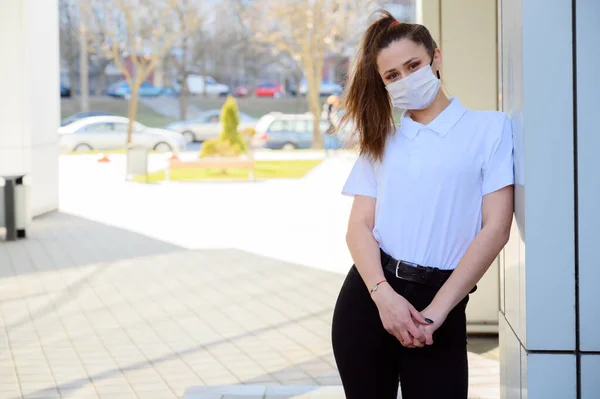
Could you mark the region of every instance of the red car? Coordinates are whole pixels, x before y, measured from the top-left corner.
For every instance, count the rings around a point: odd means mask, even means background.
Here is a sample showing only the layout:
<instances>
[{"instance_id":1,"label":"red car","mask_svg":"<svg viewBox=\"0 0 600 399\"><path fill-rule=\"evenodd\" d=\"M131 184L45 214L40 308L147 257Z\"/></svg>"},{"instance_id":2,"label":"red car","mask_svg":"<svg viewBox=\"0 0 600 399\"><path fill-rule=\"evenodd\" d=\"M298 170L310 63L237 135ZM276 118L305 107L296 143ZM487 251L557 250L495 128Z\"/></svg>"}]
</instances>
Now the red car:
<instances>
[{"instance_id":1,"label":"red car","mask_svg":"<svg viewBox=\"0 0 600 399\"><path fill-rule=\"evenodd\" d=\"M276 82L272 81L268 81L266 82L262 82L258 84L255 90L255 96L260 97L279 97L284 91L282 85Z\"/></svg>"},{"instance_id":2,"label":"red car","mask_svg":"<svg viewBox=\"0 0 600 399\"><path fill-rule=\"evenodd\" d=\"M250 87L242 85L235 88L232 93L236 97L246 97L250 94L252 90Z\"/></svg>"}]
</instances>

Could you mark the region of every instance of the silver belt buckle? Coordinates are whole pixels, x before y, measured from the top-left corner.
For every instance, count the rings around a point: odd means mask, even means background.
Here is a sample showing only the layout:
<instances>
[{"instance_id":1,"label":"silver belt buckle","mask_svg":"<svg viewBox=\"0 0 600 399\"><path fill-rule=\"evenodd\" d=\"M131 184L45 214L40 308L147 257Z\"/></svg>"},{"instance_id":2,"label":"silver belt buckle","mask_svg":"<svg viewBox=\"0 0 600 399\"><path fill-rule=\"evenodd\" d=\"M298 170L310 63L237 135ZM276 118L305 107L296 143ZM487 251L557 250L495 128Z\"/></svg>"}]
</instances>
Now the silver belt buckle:
<instances>
[{"instance_id":1,"label":"silver belt buckle","mask_svg":"<svg viewBox=\"0 0 600 399\"><path fill-rule=\"evenodd\" d=\"M396 267L396 271L395 273L397 278L401 278L398 273L399 267L401 263L403 263L410 266L415 267L415 268L419 266L418 265L414 263L410 262L403 261L398 259ZM413 274L415 273L413 270Z\"/></svg>"}]
</instances>

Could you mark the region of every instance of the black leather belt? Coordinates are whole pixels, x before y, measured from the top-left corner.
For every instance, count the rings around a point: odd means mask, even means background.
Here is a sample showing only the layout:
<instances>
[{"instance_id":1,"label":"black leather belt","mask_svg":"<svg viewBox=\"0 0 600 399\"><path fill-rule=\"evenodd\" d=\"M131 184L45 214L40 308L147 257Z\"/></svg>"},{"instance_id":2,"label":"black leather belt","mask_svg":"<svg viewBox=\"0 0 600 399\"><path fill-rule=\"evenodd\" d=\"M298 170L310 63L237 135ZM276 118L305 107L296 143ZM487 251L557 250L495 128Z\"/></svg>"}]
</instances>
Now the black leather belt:
<instances>
[{"instance_id":1,"label":"black leather belt","mask_svg":"<svg viewBox=\"0 0 600 399\"><path fill-rule=\"evenodd\" d=\"M400 279L427 285L437 288L440 288L452 274L452 270L444 270L433 267L426 267L416 264L408 262L396 260L382 250L381 251L381 260L383 268Z\"/></svg>"}]
</instances>

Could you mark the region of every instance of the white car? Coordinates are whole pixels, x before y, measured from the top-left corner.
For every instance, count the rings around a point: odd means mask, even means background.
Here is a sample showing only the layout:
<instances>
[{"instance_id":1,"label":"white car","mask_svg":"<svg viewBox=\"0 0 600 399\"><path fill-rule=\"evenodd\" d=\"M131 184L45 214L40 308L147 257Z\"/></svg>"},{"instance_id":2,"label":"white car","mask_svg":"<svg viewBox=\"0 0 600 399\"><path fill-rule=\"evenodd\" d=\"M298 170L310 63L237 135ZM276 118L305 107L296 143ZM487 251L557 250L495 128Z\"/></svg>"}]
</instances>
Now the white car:
<instances>
[{"instance_id":1,"label":"white car","mask_svg":"<svg viewBox=\"0 0 600 399\"><path fill-rule=\"evenodd\" d=\"M218 137L221 130L220 116L221 110L216 109L200 113L196 118L190 120L174 122L166 126L166 129L179 132L185 137L188 142L197 141L203 141ZM240 112L239 119L238 131L241 132L248 128L255 128L257 121L255 118Z\"/></svg>"},{"instance_id":2,"label":"white car","mask_svg":"<svg viewBox=\"0 0 600 399\"><path fill-rule=\"evenodd\" d=\"M95 116L81 119L58 129L60 146L62 151L71 152L85 152L95 150L111 150L122 149L126 147L129 118L117 116ZM179 152L185 148L186 140L180 133L163 129L149 128L138 122L133 122L132 142L134 146L162 152Z\"/></svg>"},{"instance_id":3,"label":"white car","mask_svg":"<svg viewBox=\"0 0 600 399\"><path fill-rule=\"evenodd\" d=\"M320 96L341 95L343 90L340 84L324 81L322 81L320 86L319 93ZM298 93L303 96L307 96L308 88L306 80L303 80L300 84Z\"/></svg>"},{"instance_id":4,"label":"white car","mask_svg":"<svg viewBox=\"0 0 600 399\"><path fill-rule=\"evenodd\" d=\"M201 95L205 93L210 96L227 96L230 92L230 88L223 84L219 83L213 78L209 76L193 75L188 75L187 82L189 93L193 95ZM181 84L177 81L173 86L176 91L179 92L181 91Z\"/></svg>"}]
</instances>

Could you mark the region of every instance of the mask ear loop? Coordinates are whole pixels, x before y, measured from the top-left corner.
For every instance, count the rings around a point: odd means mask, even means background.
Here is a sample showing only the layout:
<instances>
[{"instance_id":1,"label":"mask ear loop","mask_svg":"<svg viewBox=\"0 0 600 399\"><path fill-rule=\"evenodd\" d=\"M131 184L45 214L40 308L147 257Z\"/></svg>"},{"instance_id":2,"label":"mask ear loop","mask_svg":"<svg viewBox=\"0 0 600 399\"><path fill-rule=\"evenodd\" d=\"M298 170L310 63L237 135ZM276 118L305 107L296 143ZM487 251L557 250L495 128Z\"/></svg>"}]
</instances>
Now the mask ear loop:
<instances>
[{"instance_id":1,"label":"mask ear loop","mask_svg":"<svg viewBox=\"0 0 600 399\"><path fill-rule=\"evenodd\" d=\"M441 80L441 78L439 70L436 71L437 78ZM432 59L430 63L430 66L432 66L434 59L434 57L432 57Z\"/></svg>"}]
</instances>

